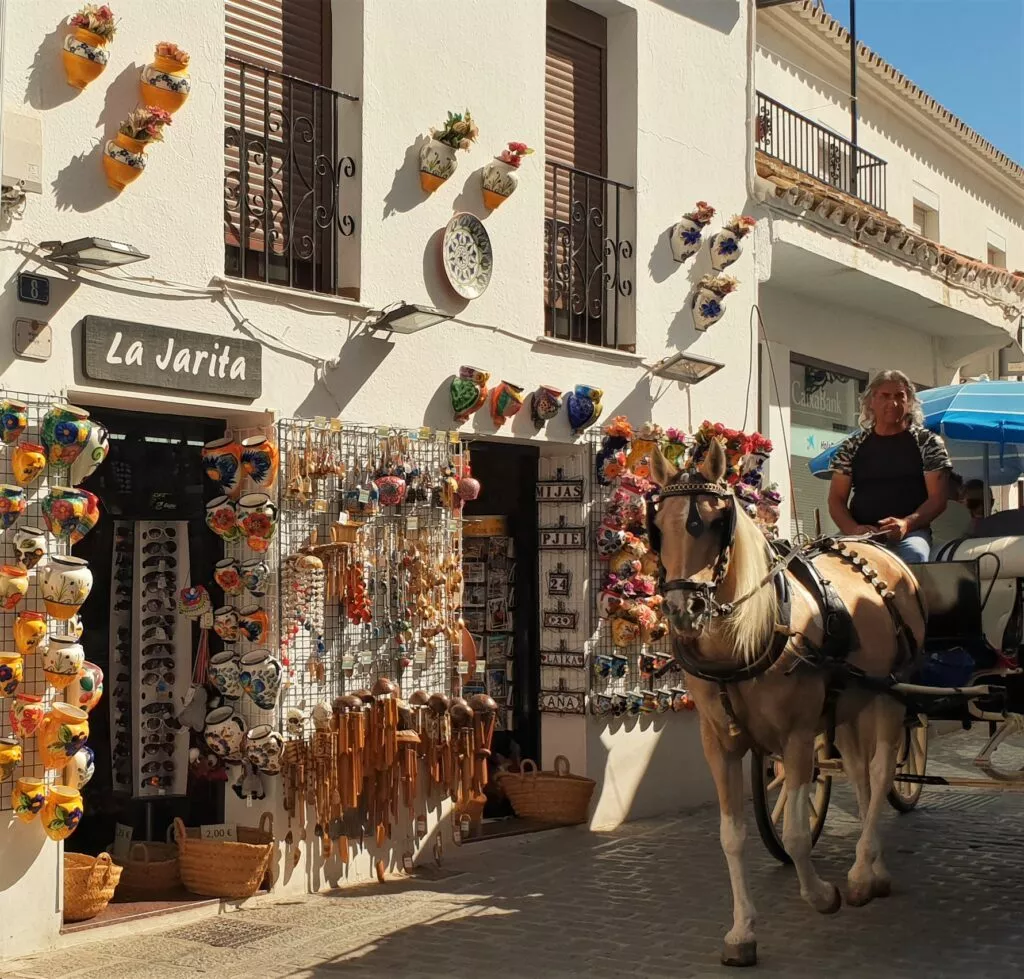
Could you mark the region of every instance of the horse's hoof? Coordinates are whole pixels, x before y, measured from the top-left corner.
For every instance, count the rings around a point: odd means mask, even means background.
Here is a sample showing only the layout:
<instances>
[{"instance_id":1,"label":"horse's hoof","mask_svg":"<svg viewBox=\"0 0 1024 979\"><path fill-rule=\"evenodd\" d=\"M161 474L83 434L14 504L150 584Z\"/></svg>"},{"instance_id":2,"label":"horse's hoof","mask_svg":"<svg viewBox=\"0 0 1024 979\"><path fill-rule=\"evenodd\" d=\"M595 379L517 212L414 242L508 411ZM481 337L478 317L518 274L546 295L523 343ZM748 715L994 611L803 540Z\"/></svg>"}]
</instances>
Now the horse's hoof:
<instances>
[{"instance_id":1,"label":"horse's hoof","mask_svg":"<svg viewBox=\"0 0 1024 979\"><path fill-rule=\"evenodd\" d=\"M829 904L825 907L818 909L821 914L829 915L837 913L842 908L842 895L838 888L832 884L833 893L833 897Z\"/></svg>"},{"instance_id":2,"label":"horse's hoof","mask_svg":"<svg viewBox=\"0 0 1024 979\"><path fill-rule=\"evenodd\" d=\"M871 893L873 898L886 898L892 895L892 883L890 878L877 878L872 882Z\"/></svg>"},{"instance_id":3,"label":"horse's hoof","mask_svg":"<svg viewBox=\"0 0 1024 979\"><path fill-rule=\"evenodd\" d=\"M721 963L726 966L735 967L749 967L757 965L757 941L750 941L736 944L725 943L722 950Z\"/></svg>"},{"instance_id":4,"label":"horse's hoof","mask_svg":"<svg viewBox=\"0 0 1024 979\"><path fill-rule=\"evenodd\" d=\"M856 885L850 885L847 896L847 903L852 907L862 907L866 905L876 896L873 888L873 884L860 884Z\"/></svg>"}]
</instances>

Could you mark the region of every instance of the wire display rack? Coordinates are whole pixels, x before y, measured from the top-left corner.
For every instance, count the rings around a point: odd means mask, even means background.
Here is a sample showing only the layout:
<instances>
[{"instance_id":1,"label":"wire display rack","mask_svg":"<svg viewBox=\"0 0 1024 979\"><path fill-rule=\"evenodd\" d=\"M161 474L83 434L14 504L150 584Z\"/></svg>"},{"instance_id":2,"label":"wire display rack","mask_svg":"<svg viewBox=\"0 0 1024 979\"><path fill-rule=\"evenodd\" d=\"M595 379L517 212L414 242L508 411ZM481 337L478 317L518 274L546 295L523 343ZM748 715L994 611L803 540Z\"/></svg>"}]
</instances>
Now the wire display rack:
<instances>
[{"instance_id":1,"label":"wire display rack","mask_svg":"<svg viewBox=\"0 0 1024 979\"><path fill-rule=\"evenodd\" d=\"M324 419L289 419L278 422L277 435L281 461L278 547L283 581L278 610L288 683L281 701L282 710L299 708L308 722L313 707L346 693L368 690L383 676L398 682L405 697L417 689L452 694L459 686L458 657L450 630L459 620L459 589L452 590L441 570L461 567L461 520L446 502L444 471L460 471L465 445L456 433L393 429ZM324 565L322 587L310 590L297 557L314 554ZM381 473L406 481L404 502L385 506L388 489Z\"/></svg>"},{"instance_id":2,"label":"wire display rack","mask_svg":"<svg viewBox=\"0 0 1024 979\"><path fill-rule=\"evenodd\" d=\"M67 467L48 466L24 489L25 511L0 537L0 565L17 567L18 561L12 540L20 527L46 528L41 506L53 485L68 485L70 478ZM25 611L45 612L39 585L40 569L49 557L71 553L69 542L46 532L46 556L28 572L29 586L24 599L11 608L0 609L0 630L5 638L5 649L13 649L13 626L18 613ZM22 741L22 761L11 780L0 783L0 811L10 811L13 781L21 777L43 778L49 784L62 782L63 772L44 772L36 738L33 734ZM0 400L18 402L26 407L27 424L20 437L22 441L40 443L44 417L54 403L63 400L58 396L0 390ZM53 701L63 701L65 694L50 687L44 677L42 648L23 659L23 677L16 692L42 697L44 708L48 710ZM14 442L0 447L0 482L6 486L16 486L13 465L15 446ZM0 737L13 737L9 715L12 698L0 699ZM48 635L67 636L72 634L73 625L48 618Z\"/></svg>"}]
</instances>

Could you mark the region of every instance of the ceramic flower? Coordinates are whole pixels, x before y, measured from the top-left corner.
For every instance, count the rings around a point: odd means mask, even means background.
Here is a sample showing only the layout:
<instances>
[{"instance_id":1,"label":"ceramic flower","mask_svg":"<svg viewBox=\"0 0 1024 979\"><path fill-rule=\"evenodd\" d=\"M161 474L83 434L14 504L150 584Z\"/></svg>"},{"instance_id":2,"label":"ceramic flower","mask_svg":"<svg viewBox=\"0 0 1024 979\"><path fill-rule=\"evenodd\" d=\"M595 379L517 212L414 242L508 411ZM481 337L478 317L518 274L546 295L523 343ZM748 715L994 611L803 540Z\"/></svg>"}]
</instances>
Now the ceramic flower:
<instances>
[{"instance_id":1,"label":"ceramic flower","mask_svg":"<svg viewBox=\"0 0 1024 979\"><path fill-rule=\"evenodd\" d=\"M517 142L513 141L508 143L506 149L500 154L499 159L515 168L519 168L524 156L532 154L535 151L522 142Z\"/></svg>"},{"instance_id":2,"label":"ceramic flower","mask_svg":"<svg viewBox=\"0 0 1024 979\"><path fill-rule=\"evenodd\" d=\"M121 124L119 128L120 133L134 139L144 142L159 141L163 139L163 128L171 124L172 118L168 112L157 106L137 107Z\"/></svg>"},{"instance_id":3,"label":"ceramic flower","mask_svg":"<svg viewBox=\"0 0 1024 979\"><path fill-rule=\"evenodd\" d=\"M12 668L5 664L0 666L0 685L13 679L14 675Z\"/></svg>"},{"instance_id":4,"label":"ceramic flower","mask_svg":"<svg viewBox=\"0 0 1024 979\"><path fill-rule=\"evenodd\" d=\"M108 40L112 38L116 32L116 25L111 7L104 5L86 4L75 14L68 19L69 26L83 28Z\"/></svg>"},{"instance_id":5,"label":"ceramic flower","mask_svg":"<svg viewBox=\"0 0 1024 979\"><path fill-rule=\"evenodd\" d=\"M34 815L39 813L45 803L45 798L43 794L38 794L30 795L26 793L21 793L14 808L15 814L21 814L30 813Z\"/></svg>"},{"instance_id":6,"label":"ceramic flower","mask_svg":"<svg viewBox=\"0 0 1024 979\"><path fill-rule=\"evenodd\" d=\"M190 57L188 53L177 45L170 42L159 42L155 47L155 54L159 57L164 57L172 60L184 67L188 66L190 61Z\"/></svg>"},{"instance_id":7,"label":"ceramic flower","mask_svg":"<svg viewBox=\"0 0 1024 979\"><path fill-rule=\"evenodd\" d=\"M472 118L470 111L466 109L464 113L460 114L449 112L443 127L430 129L431 135L435 140L457 149L468 150L479 134L479 130Z\"/></svg>"},{"instance_id":8,"label":"ceramic flower","mask_svg":"<svg viewBox=\"0 0 1024 979\"><path fill-rule=\"evenodd\" d=\"M252 536L265 536L270 532L272 525L270 518L266 514L258 513L249 514L245 519L245 526L248 533Z\"/></svg>"},{"instance_id":9,"label":"ceramic flower","mask_svg":"<svg viewBox=\"0 0 1024 979\"><path fill-rule=\"evenodd\" d=\"M698 201L693 211L685 213L683 217L701 226L705 226L711 221L715 214L715 209L705 201ZM699 240L700 236L698 232L693 241Z\"/></svg>"},{"instance_id":10,"label":"ceramic flower","mask_svg":"<svg viewBox=\"0 0 1024 979\"><path fill-rule=\"evenodd\" d=\"M229 509L223 509L215 512L211 521L215 529L219 531L228 531L236 524L235 514Z\"/></svg>"}]
</instances>

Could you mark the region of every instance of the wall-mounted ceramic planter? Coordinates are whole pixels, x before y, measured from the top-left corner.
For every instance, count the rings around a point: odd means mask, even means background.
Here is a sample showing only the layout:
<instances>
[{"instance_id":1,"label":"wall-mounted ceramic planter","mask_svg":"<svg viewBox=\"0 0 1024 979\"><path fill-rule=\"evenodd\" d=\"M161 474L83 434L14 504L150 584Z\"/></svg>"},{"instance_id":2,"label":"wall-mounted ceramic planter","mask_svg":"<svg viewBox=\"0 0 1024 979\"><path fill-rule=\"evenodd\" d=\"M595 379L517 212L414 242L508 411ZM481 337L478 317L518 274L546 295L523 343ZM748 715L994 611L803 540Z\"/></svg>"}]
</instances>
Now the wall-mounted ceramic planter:
<instances>
[{"instance_id":1,"label":"wall-mounted ceramic planter","mask_svg":"<svg viewBox=\"0 0 1024 979\"><path fill-rule=\"evenodd\" d=\"M83 89L103 72L108 62L109 54L105 49L107 39L82 27L77 27L65 37L63 44L62 58L67 78L68 84L78 89Z\"/></svg>"},{"instance_id":2,"label":"wall-mounted ceramic planter","mask_svg":"<svg viewBox=\"0 0 1024 979\"><path fill-rule=\"evenodd\" d=\"M453 175L457 168L457 161L454 148L432 138L420 149L420 181L422 189L427 193L432 193Z\"/></svg>"}]
</instances>

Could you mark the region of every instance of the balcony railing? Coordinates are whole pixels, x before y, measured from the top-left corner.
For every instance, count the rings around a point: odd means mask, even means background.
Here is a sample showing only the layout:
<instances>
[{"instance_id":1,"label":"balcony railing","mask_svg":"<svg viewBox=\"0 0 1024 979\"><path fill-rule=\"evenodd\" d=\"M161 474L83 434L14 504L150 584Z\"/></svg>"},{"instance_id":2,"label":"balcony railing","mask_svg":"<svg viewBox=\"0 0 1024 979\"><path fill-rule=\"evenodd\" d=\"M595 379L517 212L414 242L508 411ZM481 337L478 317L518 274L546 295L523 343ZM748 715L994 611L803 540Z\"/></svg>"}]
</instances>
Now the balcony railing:
<instances>
[{"instance_id":1,"label":"balcony railing","mask_svg":"<svg viewBox=\"0 0 1024 979\"><path fill-rule=\"evenodd\" d=\"M345 204L344 182L355 176L355 160L343 153L342 143L355 139L347 109L355 97L228 56L225 68L226 115L225 124L225 225L226 273L239 278L332 294L358 284L339 281L339 251L341 239L354 235L355 221Z\"/></svg>"},{"instance_id":2,"label":"balcony railing","mask_svg":"<svg viewBox=\"0 0 1024 979\"><path fill-rule=\"evenodd\" d=\"M545 334L550 337L616 349L635 349L631 301L633 289L633 242L626 236L636 217L633 187L556 162L546 162L546 215L544 232Z\"/></svg>"},{"instance_id":3,"label":"balcony railing","mask_svg":"<svg viewBox=\"0 0 1024 979\"><path fill-rule=\"evenodd\" d=\"M833 132L765 95L758 92L756 144L759 150L808 175L884 211L886 207L886 162Z\"/></svg>"}]
</instances>

